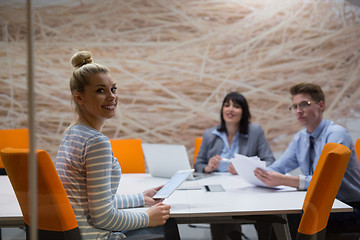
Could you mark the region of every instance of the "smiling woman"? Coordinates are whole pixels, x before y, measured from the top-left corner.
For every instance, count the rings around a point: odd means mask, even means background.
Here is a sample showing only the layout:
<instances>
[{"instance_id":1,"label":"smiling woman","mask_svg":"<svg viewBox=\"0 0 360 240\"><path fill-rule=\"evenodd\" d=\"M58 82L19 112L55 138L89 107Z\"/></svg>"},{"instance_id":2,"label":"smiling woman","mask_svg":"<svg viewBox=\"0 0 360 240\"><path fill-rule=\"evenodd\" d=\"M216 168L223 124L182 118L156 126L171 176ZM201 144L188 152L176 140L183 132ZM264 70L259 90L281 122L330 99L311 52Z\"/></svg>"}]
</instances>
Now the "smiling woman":
<instances>
[{"instance_id":1,"label":"smiling woman","mask_svg":"<svg viewBox=\"0 0 360 240\"><path fill-rule=\"evenodd\" d=\"M110 118L115 117L116 112L115 111L117 104L118 98L116 94L116 85L111 77L109 73L95 73L88 77L89 81L89 85L86 85L87 91L83 92L75 90L72 94L73 94L73 98L80 112L79 117L78 123L81 124L88 125L99 131L101 131L104 124L105 120Z\"/></svg>"},{"instance_id":2,"label":"smiling woman","mask_svg":"<svg viewBox=\"0 0 360 240\"><path fill-rule=\"evenodd\" d=\"M261 126L257 124L251 123L251 115L247 100L243 95L237 92L230 92L224 97L220 112L220 124L216 127L210 128L204 131L202 143L196 160L195 166L196 172L229 172L233 174L237 174L235 170L229 162L222 159L228 159L233 158L235 153L242 154L248 156L258 156L262 160L267 162L267 165L271 164L274 160L274 158Z\"/></svg>"},{"instance_id":3,"label":"smiling woman","mask_svg":"<svg viewBox=\"0 0 360 240\"><path fill-rule=\"evenodd\" d=\"M109 139L101 132L106 120L114 117L117 104L116 86L107 68L99 64L93 63L91 53L87 51L80 51L72 57L71 62L75 69L70 78L70 88L78 117L77 121L68 128L65 133L57 154L56 168L76 216L80 231L83 239L119 239L127 236L151 233L155 234L165 235L165 239L179 239L177 227L174 220L169 220L170 206L152 198L161 187L153 188L140 193L127 195L118 195L117 191L121 175L121 170L118 161L113 155ZM152 205L146 212L130 212L122 209L139 206Z\"/></svg>"},{"instance_id":4,"label":"smiling woman","mask_svg":"<svg viewBox=\"0 0 360 240\"><path fill-rule=\"evenodd\" d=\"M116 85L112 79L109 70L105 67L92 62L92 54L88 51L80 51L71 58L71 62L75 69L70 78L70 88L75 106L76 111L79 117L77 123L89 126L99 131L101 131L104 125L104 121L115 116L115 108L117 104Z\"/></svg>"},{"instance_id":5,"label":"smiling woman","mask_svg":"<svg viewBox=\"0 0 360 240\"><path fill-rule=\"evenodd\" d=\"M196 159L195 168L197 172L229 172L233 174L237 174L236 170L229 161L225 159L233 158L235 153L249 156L258 156L262 161L266 161L267 165L271 164L274 160L273 154L267 141L263 130L261 126L257 124L251 123L251 116L247 100L243 95L237 92L230 92L225 97L222 104L220 112L220 122L219 126L207 129L204 132L199 152ZM224 236L231 236L241 239L241 228L240 224L211 224L211 229L212 239L224 239ZM257 230L260 231L259 227L256 225Z\"/></svg>"}]
</instances>

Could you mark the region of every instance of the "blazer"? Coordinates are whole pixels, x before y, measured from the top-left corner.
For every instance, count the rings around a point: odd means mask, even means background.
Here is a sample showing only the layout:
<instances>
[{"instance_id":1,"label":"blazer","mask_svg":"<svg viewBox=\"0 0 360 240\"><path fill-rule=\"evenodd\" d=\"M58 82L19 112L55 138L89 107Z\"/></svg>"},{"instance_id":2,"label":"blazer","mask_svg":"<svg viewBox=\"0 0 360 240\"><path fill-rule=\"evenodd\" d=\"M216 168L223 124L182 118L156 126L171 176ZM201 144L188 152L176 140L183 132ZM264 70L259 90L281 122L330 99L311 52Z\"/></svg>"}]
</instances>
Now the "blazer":
<instances>
[{"instance_id":1,"label":"blazer","mask_svg":"<svg viewBox=\"0 0 360 240\"><path fill-rule=\"evenodd\" d=\"M261 126L257 124L250 123L249 125L248 134L239 134L239 154L250 156L258 156L262 161L266 161L266 165L268 166L275 161L275 159L268 143L265 137L264 132ZM214 127L205 130L204 132L202 141L200 149L196 159L196 162L194 166L197 172L203 172L206 165L207 165L210 158L221 153L224 144L221 138L212 132L218 127Z\"/></svg>"}]
</instances>

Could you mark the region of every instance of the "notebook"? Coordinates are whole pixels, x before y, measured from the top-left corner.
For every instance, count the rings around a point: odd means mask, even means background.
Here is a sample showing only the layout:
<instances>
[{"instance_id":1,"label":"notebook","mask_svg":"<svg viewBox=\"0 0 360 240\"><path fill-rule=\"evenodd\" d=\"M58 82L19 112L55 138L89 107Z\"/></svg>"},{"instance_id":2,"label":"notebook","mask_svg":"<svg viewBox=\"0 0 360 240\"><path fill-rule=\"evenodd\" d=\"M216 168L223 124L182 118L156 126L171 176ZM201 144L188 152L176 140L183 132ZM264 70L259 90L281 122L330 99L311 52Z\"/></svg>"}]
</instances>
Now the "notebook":
<instances>
[{"instance_id":1,"label":"notebook","mask_svg":"<svg viewBox=\"0 0 360 240\"><path fill-rule=\"evenodd\" d=\"M186 170L183 170L177 171L163 187L152 197L155 199L161 199L169 197L187 178L192 172L193 174L194 169L190 169Z\"/></svg>"},{"instance_id":2,"label":"notebook","mask_svg":"<svg viewBox=\"0 0 360 240\"><path fill-rule=\"evenodd\" d=\"M191 168L186 149L184 145L166 144L154 144L142 143L142 147L149 173L154 177L158 177L171 178L177 171L182 170L187 170ZM197 173L192 173L187 180L195 180L204 177L205 174Z\"/></svg>"}]
</instances>

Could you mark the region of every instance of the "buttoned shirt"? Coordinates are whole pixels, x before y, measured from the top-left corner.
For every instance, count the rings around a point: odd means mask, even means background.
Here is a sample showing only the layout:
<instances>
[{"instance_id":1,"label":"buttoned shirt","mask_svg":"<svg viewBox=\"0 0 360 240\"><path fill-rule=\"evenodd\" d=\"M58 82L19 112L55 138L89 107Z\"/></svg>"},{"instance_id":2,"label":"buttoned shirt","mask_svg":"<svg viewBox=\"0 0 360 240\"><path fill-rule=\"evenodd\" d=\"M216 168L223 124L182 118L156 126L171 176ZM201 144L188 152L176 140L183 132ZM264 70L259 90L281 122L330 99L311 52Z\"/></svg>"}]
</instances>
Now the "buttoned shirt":
<instances>
[{"instance_id":1,"label":"buttoned shirt","mask_svg":"<svg viewBox=\"0 0 360 240\"><path fill-rule=\"evenodd\" d=\"M241 154L247 156L258 156L262 160L266 162L267 166L274 162L274 158L269 145L265 137L264 132L260 125L252 123L249 124L248 134L238 134L237 143L232 142L231 147L234 147L233 152ZM195 165L194 165L197 172L203 172L205 167L208 163L210 158L216 155L219 155L223 157L228 157L222 154L224 150L224 142L219 135L213 133L219 126L207 129L204 132L202 141L200 149L198 153ZM236 145L238 147L235 149Z\"/></svg>"},{"instance_id":2,"label":"buttoned shirt","mask_svg":"<svg viewBox=\"0 0 360 240\"><path fill-rule=\"evenodd\" d=\"M234 153L238 153L239 151L239 133L238 131L232 143L230 147L229 144L227 137L227 134L224 132L219 132L219 131L215 129L212 133L220 137L224 143L220 155L221 158L229 159L234 158ZM219 166L217 169L217 171L222 172L226 172L228 171L228 167L230 163L231 162L225 161L221 161Z\"/></svg>"},{"instance_id":3,"label":"buttoned shirt","mask_svg":"<svg viewBox=\"0 0 360 240\"><path fill-rule=\"evenodd\" d=\"M312 175L309 171L309 136L314 137L314 152L315 158L312 166L314 170L319 158L322 150L325 144L329 142L333 142L342 144L348 147L351 151L351 156L337 196L338 199L347 202L360 201L360 167L355 153L353 141L347 130L343 127L329 120L323 119L317 128L312 133L308 133L306 129L301 130L296 134L286 150L279 159L269 166L269 169L278 172L285 174L299 167L304 175L299 176L299 190L306 190L308 187L312 177Z\"/></svg>"}]
</instances>

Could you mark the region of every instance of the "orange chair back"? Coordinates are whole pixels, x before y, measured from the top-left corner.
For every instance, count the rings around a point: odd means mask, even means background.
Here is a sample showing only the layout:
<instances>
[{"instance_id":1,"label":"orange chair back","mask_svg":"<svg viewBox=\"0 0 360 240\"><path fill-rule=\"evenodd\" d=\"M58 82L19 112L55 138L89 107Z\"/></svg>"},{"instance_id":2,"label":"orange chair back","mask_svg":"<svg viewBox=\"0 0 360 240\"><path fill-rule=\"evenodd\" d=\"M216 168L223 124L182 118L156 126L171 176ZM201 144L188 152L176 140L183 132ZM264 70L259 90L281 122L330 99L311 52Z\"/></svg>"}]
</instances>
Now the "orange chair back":
<instances>
[{"instance_id":1,"label":"orange chair back","mask_svg":"<svg viewBox=\"0 0 360 240\"><path fill-rule=\"evenodd\" d=\"M346 146L336 143L327 143L324 147L316 167L305 198L303 206L303 213L300 224L298 229L298 233L308 235L314 235L325 229L326 227L330 212L347 167L351 152Z\"/></svg>"},{"instance_id":2,"label":"orange chair back","mask_svg":"<svg viewBox=\"0 0 360 240\"><path fill-rule=\"evenodd\" d=\"M48 153L43 150L37 150L36 155L37 153L38 195L38 229L50 231L67 231L78 227L77 221L69 200L51 159ZM29 198L28 167L29 149L22 149L6 148L1 150L1 155L7 173L16 195L26 224L30 226Z\"/></svg>"},{"instance_id":3,"label":"orange chair back","mask_svg":"<svg viewBox=\"0 0 360 240\"><path fill-rule=\"evenodd\" d=\"M355 144L355 151L360 165L360 138L358 138Z\"/></svg>"},{"instance_id":4,"label":"orange chair back","mask_svg":"<svg viewBox=\"0 0 360 240\"><path fill-rule=\"evenodd\" d=\"M110 140L114 157L118 159L121 169L122 173L145 173L145 164L144 157L141 144L142 143L141 139L112 139Z\"/></svg>"},{"instance_id":5,"label":"orange chair back","mask_svg":"<svg viewBox=\"0 0 360 240\"><path fill-rule=\"evenodd\" d=\"M194 156L193 163L195 164L198 153L199 152L202 141L202 137L196 137L195 139L194 152Z\"/></svg>"},{"instance_id":6,"label":"orange chair back","mask_svg":"<svg viewBox=\"0 0 360 240\"><path fill-rule=\"evenodd\" d=\"M1 129L0 132L0 150L7 147L18 148L20 148L24 149L29 148L29 136L28 129ZM0 156L0 168L4 168L4 167L3 163Z\"/></svg>"}]
</instances>

